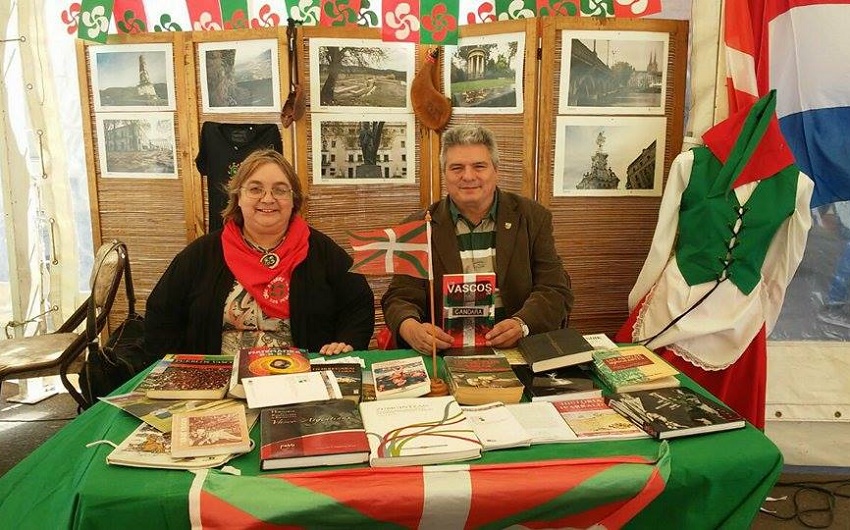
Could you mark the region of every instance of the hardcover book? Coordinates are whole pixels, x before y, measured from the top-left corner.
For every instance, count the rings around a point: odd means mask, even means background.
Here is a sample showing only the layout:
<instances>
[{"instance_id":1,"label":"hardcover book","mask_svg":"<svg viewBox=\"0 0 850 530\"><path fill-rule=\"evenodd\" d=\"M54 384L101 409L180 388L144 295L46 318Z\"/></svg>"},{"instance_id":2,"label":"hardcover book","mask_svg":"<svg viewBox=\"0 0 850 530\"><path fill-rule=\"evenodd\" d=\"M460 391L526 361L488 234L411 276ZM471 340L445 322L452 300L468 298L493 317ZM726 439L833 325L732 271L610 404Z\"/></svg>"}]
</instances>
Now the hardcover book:
<instances>
[{"instance_id":1,"label":"hardcover book","mask_svg":"<svg viewBox=\"0 0 850 530\"><path fill-rule=\"evenodd\" d=\"M564 328L548 332L536 334L521 338L518 343L518 347L532 371L536 373L591 361L594 348L577 330L570 328Z\"/></svg>"},{"instance_id":2,"label":"hardcover book","mask_svg":"<svg viewBox=\"0 0 850 530\"><path fill-rule=\"evenodd\" d=\"M287 348L263 346L240 349L234 360L230 383L229 394L238 398L245 399L245 393L242 378L284 374L299 373L308 371L312 368L306 351L296 348Z\"/></svg>"},{"instance_id":3,"label":"hardcover book","mask_svg":"<svg viewBox=\"0 0 850 530\"><path fill-rule=\"evenodd\" d=\"M627 392L648 389L678 386L679 382L675 375L679 374L678 370L666 362L651 350L642 345L628 345L605 351L597 351L593 353L593 368L602 381L615 392Z\"/></svg>"},{"instance_id":4,"label":"hardcover book","mask_svg":"<svg viewBox=\"0 0 850 530\"><path fill-rule=\"evenodd\" d=\"M574 399L553 402L553 404L564 420L580 440L609 440L643 438L649 437L643 430L637 427L627 418L606 404L605 399L601 397Z\"/></svg>"},{"instance_id":5,"label":"hardcover book","mask_svg":"<svg viewBox=\"0 0 850 530\"><path fill-rule=\"evenodd\" d=\"M348 399L325 401L262 409L260 417L261 437L260 461L262 470L313 466L350 464L368 461L369 446L357 404Z\"/></svg>"},{"instance_id":6,"label":"hardcover book","mask_svg":"<svg viewBox=\"0 0 850 530\"><path fill-rule=\"evenodd\" d=\"M661 389L628 393L620 393L612 395L609 400L609 405L632 421L647 433L657 439L665 439L741 428L745 427L745 421L740 415L719 402L698 393L686 387L674 387Z\"/></svg>"},{"instance_id":7,"label":"hardcover book","mask_svg":"<svg viewBox=\"0 0 850 530\"><path fill-rule=\"evenodd\" d=\"M311 366L311 371L316 371L329 370L334 374L343 399L349 400L356 404L360 402L362 391L363 370L360 364L354 363L324 363Z\"/></svg>"},{"instance_id":8,"label":"hardcover book","mask_svg":"<svg viewBox=\"0 0 850 530\"><path fill-rule=\"evenodd\" d=\"M226 355L198 355L170 354L163 357L151 370L134 391L144 391L148 397L156 399L223 399L228 389L234 357Z\"/></svg>"},{"instance_id":9,"label":"hardcover book","mask_svg":"<svg viewBox=\"0 0 850 530\"><path fill-rule=\"evenodd\" d=\"M535 374L527 365L517 365L512 368L525 388L525 393L531 401L553 401L597 397L602 396L602 391L594 380L589 370L582 369L578 366L572 366L543 372Z\"/></svg>"},{"instance_id":10,"label":"hardcover book","mask_svg":"<svg viewBox=\"0 0 850 530\"><path fill-rule=\"evenodd\" d=\"M181 412L174 414L172 422L172 437L171 456L176 458L185 457L205 456L248 452L251 448L251 443L248 431L245 407L240 404L221 409Z\"/></svg>"},{"instance_id":11,"label":"hardcover book","mask_svg":"<svg viewBox=\"0 0 850 530\"><path fill-rule=\"evenodd\" d=\"M320 371L246 378L242 381L245 389L248 406L252 409L342 398L341 391L334 374L329 368Z\"/></svg>"},{"instance_id":12,"label":"hardcover book","mask_svg":"<svg viewBox=\"0 0 850 530\"><path fill-rule=\"evenodd\" d=\"M482 446L470 424L457 402L450 396L367 402L361 402L360 409L370 447L370 466L381 467L417 465L426 465L467 460L479 458Z\"/></svg>"},{"instance_id":13,"label":"hardcover book","mask_svg":"<svg viewBox=\"0 0 850 530\"><path fill-rule=\"evenodd\" d=\"M523 386L512 370L509 361L502 355L482 355L480 356L453 356L444 358L450 392L461 405L475 405L499 401L505 403L517 403L522 399Z\"/></svg>"},{"instance_id":14,"label":"hardcover book","mask_svg":"<svg viewBox=\"0 0 850 530\"><path fill-rule=\"evenodd\" d=\"M496 280L495 273L483 273L481 274L444 274L443 279L443 328L453 339L451 348L486 346L484 335L494 327Z\"/></svg>"},{"instance_id":15,"label":"hardcover book","mask_svg":"<svg viewBox=\"0 0 850 530\"><path fill-rule=\"evenodd\" d=\"M371 365L375 388L376 400L417 397L427 394L430 390L431 381L421 356L377 362Z\"/></svg>"}]
</instances>

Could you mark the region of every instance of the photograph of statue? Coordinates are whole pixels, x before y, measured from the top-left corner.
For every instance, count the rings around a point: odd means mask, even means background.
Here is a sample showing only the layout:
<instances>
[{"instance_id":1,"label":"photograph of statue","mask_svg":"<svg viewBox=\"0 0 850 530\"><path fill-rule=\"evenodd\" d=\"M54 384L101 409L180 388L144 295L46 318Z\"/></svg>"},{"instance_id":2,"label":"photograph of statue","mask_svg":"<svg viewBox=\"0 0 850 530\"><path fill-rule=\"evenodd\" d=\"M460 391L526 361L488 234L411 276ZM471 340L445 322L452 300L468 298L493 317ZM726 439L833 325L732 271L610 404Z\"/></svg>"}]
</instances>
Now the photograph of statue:
<instances>
[{"instance_id":1,"label":"photograph of statue","mask_svg":"<svg viewBox=\"0 0 850 530\"><path fill-rule=\"evenodd\" d=\"M618 195L661 196L667 120L663 117L606 117L560 116L556 118L556 135L553 196L573 196L578 195L595 196Z\"/></svg>"},{"instance_id":2,"label":"photograph of statue","mask_svg":"<svg viewBox=\"0 0 850 530\"><path fill-rule=\"evenodd\" d=\"M101 176L105 178L113 177L124 178L177 178L176 150L173 112L123 113L101 113L96 115L96 126Z\"/></svg>"},{"instance_id":3,"label":"photograph of statue","mask_svg":"<svg viewBox=\"0 0 850 530\"><path fill-rule=\"evenodd\" d=\"M279 112L281 107L279 74L278 43L273 39L198 43L202 112L230 113L247 112Z\"/></svg>"},{"instance_id":4,"label":"photograph of statue","mask_svg":"<svg viewBox=\"0 0 850 530\"><path fill-rule=\"evenodd\" d=\"M92 46L88 47L94 108L95 112L110 111L166 111L175 109L173 56L172 44L168 43L158 44L114 45Z\"/></svg>"},{"instance_id":5,"label":"photograph of statue","mask_svg":"<svg viewBox=\"0 0 850 530\"><path fill-rule=\"evenodd\" d=\"M562 47L560 81L559 114L664 114L669 37L667 33L591 31L565 31L561 31Z\"/></svg>"}]
</instances>

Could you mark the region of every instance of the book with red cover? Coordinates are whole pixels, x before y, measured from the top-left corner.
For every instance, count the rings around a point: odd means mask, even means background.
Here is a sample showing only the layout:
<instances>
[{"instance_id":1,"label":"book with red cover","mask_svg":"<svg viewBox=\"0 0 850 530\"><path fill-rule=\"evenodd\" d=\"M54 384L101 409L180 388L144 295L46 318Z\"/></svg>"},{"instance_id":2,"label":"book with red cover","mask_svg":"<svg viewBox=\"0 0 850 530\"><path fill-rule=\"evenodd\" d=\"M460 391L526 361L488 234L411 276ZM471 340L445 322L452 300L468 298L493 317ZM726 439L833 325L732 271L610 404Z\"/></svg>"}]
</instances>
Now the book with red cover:
<instances>
[{"instance_id":1,"label":"book with red cover","mask_svg":"<svg viewBox=\"0 0 850 530\"><path fill-rule=\"evenodd\" d=\"M495 303L496 281L495 273L483 273L479 274L444 274L442 290L443 298L443 329L453 337L452 348L486 346L486 340L483 336L493 328L495 317Z\"/></svg>"},{"instance_id":2,"label":"book with red cover","mask_svg":"<svg viewBox=\"0 0 850 530\"><path fill-rule=\"evenodd\" d=\"M262 409L260 418L261 434L260 463L263 470L300 467L350 464L368 461L369 446L357 404L349 400L338 399Z\"/></svg>"},{"instance_id":3,"label":"book with red cover","mask_svg":"<svg viewBox=\"0 0 850 530\"><path fill-rule=\"evenodd\" d=\"M137 392L145 392L147 397L155 399L223 399L228 389L234 359L232 355L204 355L170 354L164 356L145 377L136 389Z\"/></svg>"}]
</instances>

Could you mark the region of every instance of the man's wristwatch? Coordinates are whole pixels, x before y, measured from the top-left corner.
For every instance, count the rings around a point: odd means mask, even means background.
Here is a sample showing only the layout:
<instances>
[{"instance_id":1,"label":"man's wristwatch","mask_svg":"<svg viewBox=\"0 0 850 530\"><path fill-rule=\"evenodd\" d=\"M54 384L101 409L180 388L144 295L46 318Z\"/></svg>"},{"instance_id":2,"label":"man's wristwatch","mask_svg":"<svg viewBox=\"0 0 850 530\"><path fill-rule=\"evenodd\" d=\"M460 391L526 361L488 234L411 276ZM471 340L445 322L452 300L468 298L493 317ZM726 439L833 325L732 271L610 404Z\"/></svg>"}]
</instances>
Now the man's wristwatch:
<instances>
[{"instance_id":1,"label":"man's wristwatch","mask_svg":"<svg viewBox=\"0 0 850 530\"><path fill-rule=\"evenodd\" d=\"M511 317L511 318L519 323L521 327L522 333L522 337L526 337L528 336L530 332L529 328L525 322L520 318L515 316L516 317Z\"/></svg>"}]
</instances>

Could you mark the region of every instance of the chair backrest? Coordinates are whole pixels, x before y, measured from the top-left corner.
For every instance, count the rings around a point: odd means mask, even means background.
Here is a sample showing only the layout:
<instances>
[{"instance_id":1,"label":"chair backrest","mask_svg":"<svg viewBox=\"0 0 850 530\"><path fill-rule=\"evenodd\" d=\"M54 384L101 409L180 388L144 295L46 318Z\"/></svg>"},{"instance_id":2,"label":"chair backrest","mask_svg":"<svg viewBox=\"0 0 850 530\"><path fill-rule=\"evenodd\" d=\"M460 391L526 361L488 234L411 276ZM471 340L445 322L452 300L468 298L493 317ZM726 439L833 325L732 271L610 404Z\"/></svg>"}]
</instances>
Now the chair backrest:
<instances>
[{"instance_id":1,"label":"chair backrest","mask_svg":"<svg viewBox=\"0 0 850 530\"><path fill-rule=\"evenodd\" d=\"M117 295L122 277L127 275L129 264L127 248L123 241L113 240L102 245L97 251L90 280L91 284L91 293L89 301L89 313L94 312L94 329L88 329L89 337L92 338L103 330ZM88 327L92 328L92 322L88 322ZM132 304L134 300L127 301Z\"/></svg>"}]
</instances>

